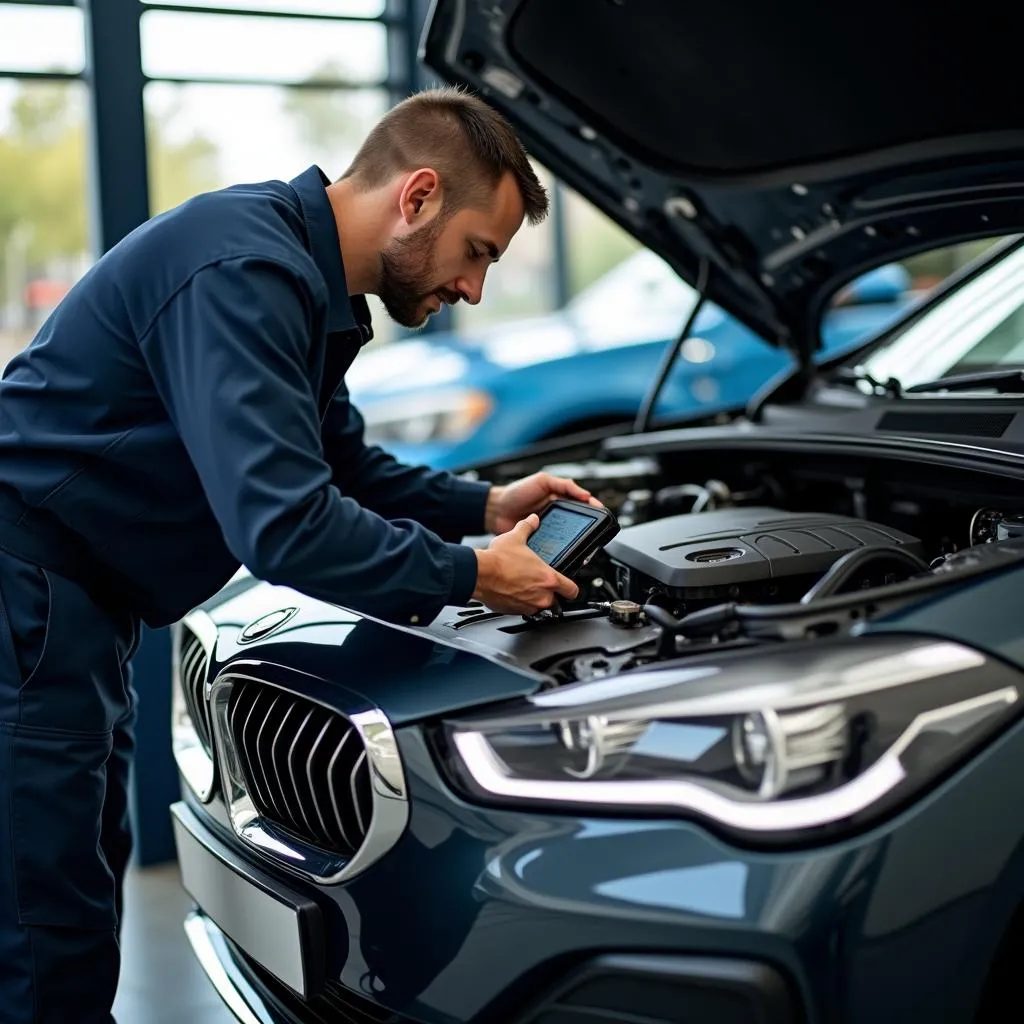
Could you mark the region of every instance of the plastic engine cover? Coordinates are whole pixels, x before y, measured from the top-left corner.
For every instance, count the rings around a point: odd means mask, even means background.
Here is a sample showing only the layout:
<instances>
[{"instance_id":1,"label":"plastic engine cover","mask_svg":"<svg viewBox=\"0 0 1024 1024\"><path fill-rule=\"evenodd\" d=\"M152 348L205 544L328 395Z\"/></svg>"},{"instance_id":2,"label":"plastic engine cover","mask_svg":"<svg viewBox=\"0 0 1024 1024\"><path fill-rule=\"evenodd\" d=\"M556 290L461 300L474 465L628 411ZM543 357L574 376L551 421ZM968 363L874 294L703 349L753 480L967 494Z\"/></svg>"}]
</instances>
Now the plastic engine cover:
<instances>
[{"instance_id":1,"label":"plastic engine cover","mask_svg":"<svg viewBox=\"0 0 1024 1024\"><path fill-rule=\"evenodd\" d=\"M674 516L622 529L605 549L612 560L678 594L782 578L816 576L826 572L837 559L851 550L868 546L899 548L921 556L921 541L887 526L839 515L792 513L766 507L752 507Z\"/></svg>"}]
</instances>

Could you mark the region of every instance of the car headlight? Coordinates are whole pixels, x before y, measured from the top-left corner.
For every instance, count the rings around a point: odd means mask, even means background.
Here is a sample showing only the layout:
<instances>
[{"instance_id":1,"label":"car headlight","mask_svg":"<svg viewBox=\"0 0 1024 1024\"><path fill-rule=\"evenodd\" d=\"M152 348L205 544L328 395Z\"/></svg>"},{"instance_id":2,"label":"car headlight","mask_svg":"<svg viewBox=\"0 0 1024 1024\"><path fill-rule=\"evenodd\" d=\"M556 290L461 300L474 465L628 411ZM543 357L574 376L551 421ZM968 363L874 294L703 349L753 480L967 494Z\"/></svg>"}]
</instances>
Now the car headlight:
<instances>
[{"instance_id":1,"label":"car headlight","mask_svg":"<svg viewBox=\"0 0 1024 1024\"><path fill-rule=\"evenodd\" d=\"M762 841L788 839L811 830L846 828L875 820L938 781L1017 715L1021 674L969 647L928 638L879 635L725 654L703 665L640 671L543 692L510 711L445 723L455 773L474 795L504 802L680 813Z\"/></svg>"},{"instance_id":2,"label":"car headlight","mask_svg":"<svg viewBox=\"0 0 1024 1024\"><path fill-rule=\"evenodd\" d=\"M372 443L400 442L410 444L445 441L454 442L466 439L489 414L493 404L491 396L485 392L477 390L458 390L404 395L400 398L370 403L360 406L366 425L366 438Z\"/></svg>"}]
</instances>

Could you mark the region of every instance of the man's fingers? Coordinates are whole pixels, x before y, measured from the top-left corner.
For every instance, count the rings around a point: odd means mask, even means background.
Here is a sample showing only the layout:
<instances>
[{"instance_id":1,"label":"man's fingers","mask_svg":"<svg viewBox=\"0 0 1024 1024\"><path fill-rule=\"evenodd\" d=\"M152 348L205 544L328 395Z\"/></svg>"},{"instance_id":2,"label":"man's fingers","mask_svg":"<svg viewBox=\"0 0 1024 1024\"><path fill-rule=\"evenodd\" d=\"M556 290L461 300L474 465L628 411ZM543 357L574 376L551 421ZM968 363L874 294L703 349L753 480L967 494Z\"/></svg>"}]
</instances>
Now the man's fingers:
<instances>
[{"instance_id":1,"label":"man's fingers","mask_svg":"<svg viewBox=\"0 0 1024 1024\"><path fill-rule=\"evenodd\" d=\"M580 486L573 479L557 477L550 474L542 474L540 482L548 491L550 495L568 497L584 502L589 501L591 496L590 492Z\"/></svg>"},{"instance_id":2,"label":"man's fingers","mask_svg":"<svg viewBox=\"0 0 1024 1024\"><path fill-rule=\"evenodd\" d=\"M579 592L578 586L564 575L556 573L556 592L560 595L571 600L576 598Z\"/></svg>"},{"instance_id":3,"label":"man's fingers","mask_svg":"<svg viewBox=\"0 0 1024 1024\"><path fill-rule=\"evenodd\" d=\"M591 494L589 491L577 484L572 480L563 480L559 482L564 485L562 493L577 500L586 502L590 500Z\"/></svg>"},{"instance_id":4,"label":"man's fingers","mask_svg":"<svg viewBox=\"0 0 1024 1024\"><path fill-rule=\"evenodd\" d=\"M597 509L601 509L605 507L590 493L588 489L573 480L563 476L549 476L547 482L554 494L550 500L554 501L555 496L560 495L565 498L573 498L579 502L585 502Z\"/></svg>"}]
</instances>

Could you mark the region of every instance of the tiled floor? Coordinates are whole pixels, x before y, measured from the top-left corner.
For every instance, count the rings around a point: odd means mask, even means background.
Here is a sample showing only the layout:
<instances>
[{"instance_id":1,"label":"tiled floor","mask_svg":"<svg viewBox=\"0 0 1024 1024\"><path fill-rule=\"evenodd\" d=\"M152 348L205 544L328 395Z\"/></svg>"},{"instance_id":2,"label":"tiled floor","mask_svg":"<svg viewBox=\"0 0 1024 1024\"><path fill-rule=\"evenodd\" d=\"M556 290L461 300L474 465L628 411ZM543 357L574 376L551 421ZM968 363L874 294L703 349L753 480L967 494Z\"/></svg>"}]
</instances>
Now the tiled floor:
<instances>
[{"instance_id":1,"label":"tiled floor","mask_svg":"<svg viewBox=\"0 0 1024 1024\"><path fill-rule=\"evenodd\" d=\"M191 903L179 885L176 865L129 870L126 886L125 920L122 935L122 972L113 1014L118 1024L234 1024L234 1017L227 1011L195 960L184 934L182 923Z\"/></svg>"}]
</instances>

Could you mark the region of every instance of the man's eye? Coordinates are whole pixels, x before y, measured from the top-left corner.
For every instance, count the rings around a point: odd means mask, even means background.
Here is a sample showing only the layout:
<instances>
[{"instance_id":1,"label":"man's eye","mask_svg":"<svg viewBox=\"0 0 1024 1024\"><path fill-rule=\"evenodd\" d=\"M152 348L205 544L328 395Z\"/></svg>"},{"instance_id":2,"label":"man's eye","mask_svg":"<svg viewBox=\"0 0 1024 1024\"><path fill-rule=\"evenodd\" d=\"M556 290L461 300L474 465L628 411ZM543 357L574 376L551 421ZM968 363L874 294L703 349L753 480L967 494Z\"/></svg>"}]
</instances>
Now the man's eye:
<instances>
[{"instance_id":1,"label":"man's eye","mask_svg":"<svg viewBox=\"0 0 1024 1024\"><path fill-rule=\"evenodd\" d=\"M480 259L481 253L472 246L468 251L468 259L472 260Z\"/></svg>"}]
</instances>

